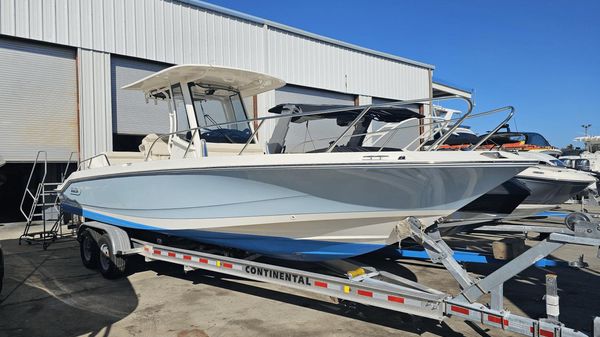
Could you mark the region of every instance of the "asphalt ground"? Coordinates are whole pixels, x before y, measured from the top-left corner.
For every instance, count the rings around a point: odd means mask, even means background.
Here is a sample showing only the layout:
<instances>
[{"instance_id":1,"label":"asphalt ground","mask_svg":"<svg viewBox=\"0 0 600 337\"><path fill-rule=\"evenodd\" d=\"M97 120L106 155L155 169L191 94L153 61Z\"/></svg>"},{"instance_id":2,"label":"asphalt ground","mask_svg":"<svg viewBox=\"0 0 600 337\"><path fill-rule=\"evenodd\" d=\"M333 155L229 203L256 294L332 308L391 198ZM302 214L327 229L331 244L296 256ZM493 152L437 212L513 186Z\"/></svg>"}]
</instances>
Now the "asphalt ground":
<instances>
[{"instance_id":1,"label":"asphalt ground","mask_svg":"<svg viewBox=\"0 0 600 337\"><path fill-rule=\"evenodd\" d=\"M206 271L183 272L183 267L161 262L139 263L124 279L106 280L95 270L86 269L80 261L78 244L74 239L54 244L44 251L39 245L18 245L17 239L23 227L19 223L0 226L0 238L5 256L6 274L0 298L0 336L175 336L179 337L222 336L500 336L514 336L505 332L452 318L439 322L386 310L359 305L337 304L330 298L259 282L246 280ZM513 313L537 318L545 316L545 275L552 272L558 275L562 322L572 328L590 330L593 316L600 315L600 259L596 258L597 248L570 245L561 248L549 257L553 260L567 262L575 260L582 254L589 267L580 269L567 267L545 268L531 267L505 284L505 307ZM387 258L378 253L361 258L364 263L385 269L450 294L459 293L458 285L444 268L426 261ZM490 253L494 241L507 237L522 237L522 235L459 234L446 239L452 248ZM483 264L468 263L464 265L472 275L488 275L502 265L497 263ZM527 240L527 246L536 245L537 241ZM560 221L545 221L560 227Z\"/></svg>"}]
</instances>

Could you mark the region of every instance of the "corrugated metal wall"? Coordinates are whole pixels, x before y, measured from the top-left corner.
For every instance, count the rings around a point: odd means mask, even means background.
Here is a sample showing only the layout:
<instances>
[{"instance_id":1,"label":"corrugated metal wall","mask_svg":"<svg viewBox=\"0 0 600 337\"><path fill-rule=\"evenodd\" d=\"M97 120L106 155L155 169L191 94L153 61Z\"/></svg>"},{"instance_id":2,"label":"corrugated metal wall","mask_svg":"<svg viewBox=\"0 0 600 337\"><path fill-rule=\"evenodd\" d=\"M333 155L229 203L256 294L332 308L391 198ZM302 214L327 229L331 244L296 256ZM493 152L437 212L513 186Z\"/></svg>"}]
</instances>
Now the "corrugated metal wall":
<instances>
[{"instance_id":1,"label":"corrugated metal wall","mask_svg":"<svg viewBox=\"0 0 600 337\"><path fill-rule=\"evenodd\" d=\"M70 46L78 48L79 68L80 139L81 158L112 149L111 82L111 55L121 55L174 64L189 63L202 63L238 67L267 73L278 76L292 84L358 95L402 99L429 97L430 78L428 66L373 52L269 22L216 9L212 5L197 3L192 0L73 0L0 0L0 34ZM275 103L274 93L259 94L257 107L260 115ZM261 135L270 129L265 127Z\"/></svg>"},{"instance_id":2,"label":"corrugated metal wall","mask_svg":"<svg viewBox=\"0 0 600 337\"><path fill-rule=\"evenodd\" d=\"M428 71L424 68L396 62L362 52L338 46L274 28L269 28L268 35L269 62L267 70L270 74L283 78L289 83L347 93L393 98L402 100L428 97Z\"/></svg>"},{"instance_id":3,"label":"corrugated metal wall","mask_svg":"<svg viewBox=\"0 0 600 337\"><path fill-rule=\"evenodd\" d=\"M78 60L79 58L79 103L80 145L80 158L88 158L99 153L112 150L112 132L111 97L110 54L83 49L79 49Z\"/></svg>"},{"instance_id":4,"label":"corrugated metal wall","mask_svg":"<svg viewBox=\"0 0 600 337\"><path fill-rule=\"evenodd\" d=\"M82 0L78 1L60 0L1 0L0 5L0 34L4 34L123 55L170 63L205 63L231 66L266 72L282 77L289 83L341 92L399 99L428 97L428 69L367 53L280 29L175 1L155 0Z\"/></svg>"}]
</instances>

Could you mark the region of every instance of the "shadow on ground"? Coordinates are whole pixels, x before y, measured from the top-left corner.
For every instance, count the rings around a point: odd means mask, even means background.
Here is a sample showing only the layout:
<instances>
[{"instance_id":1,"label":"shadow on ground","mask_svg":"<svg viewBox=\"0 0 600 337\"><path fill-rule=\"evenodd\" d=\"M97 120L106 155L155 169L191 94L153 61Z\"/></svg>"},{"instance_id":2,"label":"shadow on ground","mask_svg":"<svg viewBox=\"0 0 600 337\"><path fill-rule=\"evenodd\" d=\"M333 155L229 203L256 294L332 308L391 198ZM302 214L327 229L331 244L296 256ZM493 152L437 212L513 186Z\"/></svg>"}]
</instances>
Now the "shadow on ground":
<instances>
[{"instance_id":1,"label":"shadow on ground","mask_svg":"<svg viewBox=\"0 0 600 337\"><path fill-rule=\"evenodd\" d=\"M79 253L76 242L54 245L47 251L42 251L40 247L17 246L16 239L2 242L6 252L7 278L0 299L0 336L73 336L83 334L94 336L108 336L112 325L134 312L138 306L138 297L128 279L113 281L105 280L96 272L84 268L79 259ZM428 332L439 336L463 336L446 324L391 311L347 302L335 303L325 298L321 300L305 296L301 291L279 292L277 287L208 271L197 271L184 273L182 267L164 262L135 263L130 273L149 271L169 277L189 281L190 285L203 284L231 291L290 304L320 312L338 315L406 332L421 334ZM563 310L560 319L570 327L588 331L592 317L600 312L600 285L597 281L598 275L597 271L566 268L543 269L532 267L505 284L504 293L512 305L531 317L538 318L545 316L545 304L542 299L546 274L550 271L559 275L559 293ZM359 258L362 262L441 290L456 294L459 288L444 269L429 263L405 260L399 261L380 252ZM472 235L464 236L458 235L447 240L452 247L473 249L490 252L492 241ZM467 268L469 272L480 275L489 275L501 265L495 264L468 264ZM486 331L474 325L469 325L469 335L487 335ZM303 269L305 265L299 264L287 267ZM276 261L262 258L261 262L271 263Z\"/></svg>"},{"instance_id":2,"label":"shadow on ground","mask_svg":"<svg viewBox=\"0 0 600 337\"><path fill-rule=\"evenodd\" d=\"M600 271L589 268L577 268L565 267L564 265L576 259L577 255L585 253L588 260L595 259L596 247L572 246L564 246L572 256L571 260L564 260L555 255L549 255L548 258L561 263L562 267L542 268L533 266L525 270L504 284L504 297L528 316L534 318L546 318L545 296L545 278L547 274L556 274L558 278L560 305L562 309L560 313L560 321L569 327L580 330L589 331L594 317L600 315L600 284L598 280ZM470 234L459 234L446 239L449 245L454 248L463 248L485 252L491 252L493 241L486 237L480 237ZM491 274L503 264L486 264L468 263L465 268L471 273L483 276ZM514 235L496 235L496 238L511 237L519 237ZM568 255L559 250L561 256ZM539 244L536 240L529 245Z\"/></svg>"},{"instance_id":3,"label":"shadow on ground","mask_svg":"<svg viewBox=\"0 0 600 337\"><path fill-rule=\"evenodd\" d=\"M5 255L5 280L0 299L0 336L75 336L85 334L92 336L109 336L111 325L133 312L138 304L137 297L128 279L113 281L105 280L97 273L84 268L80 261L76 241L52 245L47 251L43 251L40 246L17 245L17 240L3 240L2 245Z\"/></svg>"},{"instance_id":4,"label":"shadow on ground","mask_svg":"<svg viewBox=\"0 0 600 337\"><path fill-rule=\"evenodd\" d=\"M300 295L301 291L297 294L264 288L256 285L243 283L245 279L204 270L197 270L192 272L184 273L181 266L159 261L137 265L131 272L150 270L160 275L188 280L193 284L204 284L219 288L286 303L321 312L338 315L354 319L403 331L419 334L428 332L441 336L464 336L454 331L444 323L387 310L344 301L337 303L310 298ZM406 269L401 267L403 276L417 277ZM273 260L263 259L257 262L273 262ZM302 268L302 263L291 267Z\"/></svg>"}]
</instances>

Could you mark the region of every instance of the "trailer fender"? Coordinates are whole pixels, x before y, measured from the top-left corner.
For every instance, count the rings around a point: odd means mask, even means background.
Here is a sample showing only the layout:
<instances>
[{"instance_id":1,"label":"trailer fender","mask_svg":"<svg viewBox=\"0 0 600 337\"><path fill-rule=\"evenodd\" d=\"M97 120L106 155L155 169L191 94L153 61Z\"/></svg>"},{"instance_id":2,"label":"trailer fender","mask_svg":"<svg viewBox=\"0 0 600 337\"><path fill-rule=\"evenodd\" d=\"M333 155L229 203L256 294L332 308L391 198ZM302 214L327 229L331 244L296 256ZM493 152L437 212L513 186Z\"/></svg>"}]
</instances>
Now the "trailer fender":
<instances>
[{"instance_id":1,"label":"trailer fender","mask_svg":"<svg viewBox=\"0 0 600 337\"><path fill-rule=\"evenodd\" d=\"M127 233L121 228L99 222L89 221L91 222L86 222L81 225L78 230L78 238L84 230L92 229L88 231L97 242L102 235L102 234L106 233L110 240L114 255L127 255L132 253L132 247L130 239Z\"/></svg>"}]
</instances>

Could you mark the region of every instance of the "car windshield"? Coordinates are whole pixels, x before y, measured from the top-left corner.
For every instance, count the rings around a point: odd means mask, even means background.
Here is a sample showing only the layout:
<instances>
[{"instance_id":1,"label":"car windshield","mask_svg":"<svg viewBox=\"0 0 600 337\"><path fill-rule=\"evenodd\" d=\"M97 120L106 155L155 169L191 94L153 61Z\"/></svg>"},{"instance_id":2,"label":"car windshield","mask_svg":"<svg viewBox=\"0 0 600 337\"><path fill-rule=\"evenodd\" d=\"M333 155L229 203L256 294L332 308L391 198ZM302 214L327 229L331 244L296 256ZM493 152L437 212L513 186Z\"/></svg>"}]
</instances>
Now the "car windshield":
<instances>
[{"instance_id":1,"label":"car windshield","mask_svg":"<svg viewBox=\"0 0 600 337\"><path fill-rule=\"evenodd\" d=\"M585 159L577 159L575 162L575 168L579 170L589 171L590 169L590 164L589 160Z\"/></svg>"},{"instance_id":2,"label":"car windshield","mask_svg":"<svg viewBox=\"0 0 600 337\"><path fill-rule=\"evenodd\" d=\"M196 117L199 126L203 126L201 137L208 142L219 143L246 143L251 134L250 124L247 122L239 122L247 119L243 104L240 96L238 92L230 90L198 85L199 84L190 84L190 90L194 105Z\"/></svg>"},{"instance_id":3,"label":"car windshield","mask_svg":"<svg viewBox=\"0 0 600 337\"><path fill-rule=\"evenodd\" d=\"M551 146L549 142L541 135L537 133L533 133L527 132L529 133L524 133L524 134L526 138L526 143L531 145L535 145L543 147L547 147Z\"/></svg>"}]
</instances>

